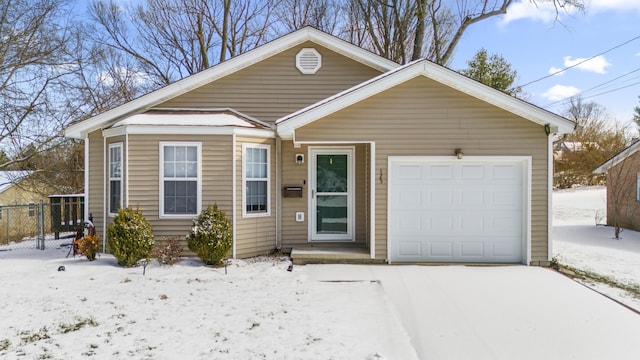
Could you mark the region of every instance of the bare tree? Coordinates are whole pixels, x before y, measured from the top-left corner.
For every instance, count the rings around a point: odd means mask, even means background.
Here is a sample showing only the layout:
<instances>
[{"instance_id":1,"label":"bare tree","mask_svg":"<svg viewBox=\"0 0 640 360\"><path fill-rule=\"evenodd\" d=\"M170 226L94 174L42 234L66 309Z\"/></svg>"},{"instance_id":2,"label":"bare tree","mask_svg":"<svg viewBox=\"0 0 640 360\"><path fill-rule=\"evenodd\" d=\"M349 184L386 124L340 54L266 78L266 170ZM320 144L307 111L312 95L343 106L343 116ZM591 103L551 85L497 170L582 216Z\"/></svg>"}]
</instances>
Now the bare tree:
<instances>
[{"instance_id":1,"label":"bare tree","mask_svg":"<svg viewBox=\"0 0 640 360\"><path fill-rule=\"evenodd\" d=\"M70 37L70 30L64 17L65 0L14 0L0 2L0 91L0 145L6 156L0 164L0 170L16 169L39 153L55 147L62 141L61 131L69 120L63 95L64 79L73 70L69 68L69 52L66 45Z\"/></svg>"},{"instance_id":2,"label":"bare tree","mask_svg":"<svg viewBox=\"0 0 640 360\"><path fill-rule=\"evenodd\" d=\"M338 25L341 20L341 12L343 5L343 1L337 0L281 0L277 14L281 24L283 24L286 31L291 32L299 29L305 26L310 26L328 33L335 34L338 30Z\"/></svg>"},{"instance_id":3,"label":"bare tree","mask_svg":"<svg viewBox=\"0 0 640 360\"><path fill-rule=\"evenodd\" d=\"M149 0L134 7L125 8L114 0L93 2L90 10L93 20L98 26L94 40L119 52L124 56L135 61L137 70L146 74L156 87L164 86L187 76L191 75L255 47L271 39L268 31L270 26L275 20L273 12L279 0L255 1L251 0Z\"/></svg>"},{"instance_id":4,"label":"bare tree","mask_svg":"<svg viewBox=\"0 0 640 360\"><path fill-rule=\"evenodd\" d=\"M573 97L569 101L565 116L577 123L577 129L573 132L553 141L556 152L554 159L554 186L560 188L567 188L577 185L594 185L604 183L605 179L602 175L591 173L595 168L626 147L627 139L625 133L625 129L616 124L610 117L602 106L593 102L585 102L579 97Z\"/></svg>"},{"instance_id":5,"label":"bare tree","mask_svg":"<svg viewBox=\"0 0 640 360\"><path fill-rule=\"evenodd\" d=\"M351 0L351 23L361 23L365 29L351 26L351 31L363 32L367 35L363 39L362 44L369 45L370 49L390 59L402 63L424 57L444 66L450 62L456 48L465 33L471 25L499 15L506 14L507 10L516 1L512 0L459 0L455 1L431 0ZM552 1L558 13L564 9L584 9L584 0L528 0L534 3ZM347 37L354 38L353 33Z\"/></svg>"}]
</instances>

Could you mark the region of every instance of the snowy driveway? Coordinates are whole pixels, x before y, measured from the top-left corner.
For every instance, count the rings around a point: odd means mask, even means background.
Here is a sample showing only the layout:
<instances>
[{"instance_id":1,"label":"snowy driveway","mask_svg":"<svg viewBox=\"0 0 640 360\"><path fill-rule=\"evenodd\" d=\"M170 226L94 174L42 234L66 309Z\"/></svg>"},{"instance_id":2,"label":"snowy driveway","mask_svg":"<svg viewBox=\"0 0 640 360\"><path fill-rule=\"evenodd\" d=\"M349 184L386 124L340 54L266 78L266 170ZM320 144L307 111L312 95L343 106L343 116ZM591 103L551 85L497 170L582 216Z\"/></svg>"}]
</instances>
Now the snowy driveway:
<instances>
[{"instance_id":1,"label":"snowy driveway","mask_svg":"<svg viewBox=\"0 0 640 360\"><path fill-rule=\"evenodd\" d=\"M312 280L378 280L410 337L419 359L637 359L640 349L637 336L640 332L640 315L549 269L521 266L477 267L453 266L370 266L348 265L309 265L297 267L295 271L305 272Z\"/></svg>"}]
</instances>

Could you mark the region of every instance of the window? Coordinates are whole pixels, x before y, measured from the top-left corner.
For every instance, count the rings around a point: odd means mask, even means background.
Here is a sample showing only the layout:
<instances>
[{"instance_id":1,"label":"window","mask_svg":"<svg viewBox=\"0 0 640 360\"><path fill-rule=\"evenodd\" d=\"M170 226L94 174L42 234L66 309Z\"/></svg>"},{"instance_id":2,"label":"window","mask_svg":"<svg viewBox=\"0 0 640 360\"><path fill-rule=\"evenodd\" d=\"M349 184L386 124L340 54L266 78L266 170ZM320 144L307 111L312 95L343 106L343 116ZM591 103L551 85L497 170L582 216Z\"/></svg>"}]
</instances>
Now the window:
<instances>
[{"instance_id":1,"label":"window","mask_svg":"<svg viewBox=\"0 0 640 360\"><path fill-rule=\"evenodd\" d=\"M108 194L109 202L109 214L116 214L118 210L122 205L122 143L109 144L109 196Z\"/></svg>"},{"instance_id":2,"label":"window","mask_svg":"<svg viewBox=\"0 0 640 360\"><path fill-rule=\"evenodd\" d=\"M161 159L160 170L161 174L160 197L161 202L160 204L161 216L187 216L196 215L200 212L201 188L201 169L200 165L201 151L201 143L160 143Z\"/></svg>"},{"instance_id":3,"label":"window","mask_svg":"<svg viewBox=\"0 0 640 360\"><path fill-rule=\"evenodd\" d=\"M269 204L269 157L269 151L270 149L268 145L255 145L243 144L243 181L245 190L243 200L243 215L270 215Z\"/></svg>"}]
</instances>

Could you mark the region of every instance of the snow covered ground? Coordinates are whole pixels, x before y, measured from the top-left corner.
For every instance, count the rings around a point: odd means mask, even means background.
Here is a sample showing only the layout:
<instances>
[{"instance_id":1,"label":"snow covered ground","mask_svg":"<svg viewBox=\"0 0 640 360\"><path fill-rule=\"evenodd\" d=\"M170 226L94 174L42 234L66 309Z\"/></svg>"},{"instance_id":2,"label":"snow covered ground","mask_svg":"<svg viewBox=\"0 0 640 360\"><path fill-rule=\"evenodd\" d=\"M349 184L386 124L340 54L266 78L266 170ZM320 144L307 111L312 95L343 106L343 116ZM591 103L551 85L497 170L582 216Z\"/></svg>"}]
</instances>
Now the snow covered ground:
<instances>
[{"instance_id":1,"label":"snow covered ground","mask_svg":"<svg viewBox=\"0 0 640 360\"><path fill-rule=\"evenodd\" d=\"M553 228L552 232L553 246L553 254L562 263L578 269L585 270L609 277L623 284L640 287L640 233L632 230L623 230L621 240L615 240L613 228L601 225L596 227L596 219L599 224L606 223L606 189L602 187L581 188L557 191L553 192ZM640 299L624 291L601 284L588 283L586 284L614 298L619 301L640 311Z\"/></svg>"},{"instance_id":2,"label":"snow covered ground","mask_svg":"<svg viewBox=\"0 0 640 360\"><path fill-rule=\"evenodd\" d=\"M591 359L635 359L640 349L635 339L640 331L639 315L549 269L521 266L500 267L319 265L299 266L288 272L288 259L264 258L233 262L227 269L206 267L192 258L170 267L151 262L144 276L141 268L120 268L112 256L103 255L94 263L80 257L66 259L67 249L51 247L44 251L21 248L0 252L0 359L340 359L511 359L568 358ZM595 225L596 209L604 209L604 189L598 188L554 192L554 253L563 263L613 277L626 284L640 283L640 234L626 230L622 240L612 240L613 229ZM600 285L589 285L639 309L640 303L625 293Z\"/></svg>"},{"instance_id":3,"label":"snow covered ground","mask_svg":"<svg viewBox=\"0 0 640 360\"><path fill-rule=\"evenodd\" d=\"M104 255L93 263L81 258L65 258L67 250L63 248L41 251L24 249L0 252L0 281L2 292L0 299L0 358L34 358L73 359L90 357L108 359L417 359L409 340L409 336L396 318L378 315L393 312L378 282L339 283L308 281L301 271L287 272L289 261L273 258L264 258L248 261L236 261L226 269L205 267L197 260L185 260L171 267L151 263L143 276L141 268L120 268L112 256ZM59 266L65 266L65 271L57 271Z\"/></svg>"}]
</instances>

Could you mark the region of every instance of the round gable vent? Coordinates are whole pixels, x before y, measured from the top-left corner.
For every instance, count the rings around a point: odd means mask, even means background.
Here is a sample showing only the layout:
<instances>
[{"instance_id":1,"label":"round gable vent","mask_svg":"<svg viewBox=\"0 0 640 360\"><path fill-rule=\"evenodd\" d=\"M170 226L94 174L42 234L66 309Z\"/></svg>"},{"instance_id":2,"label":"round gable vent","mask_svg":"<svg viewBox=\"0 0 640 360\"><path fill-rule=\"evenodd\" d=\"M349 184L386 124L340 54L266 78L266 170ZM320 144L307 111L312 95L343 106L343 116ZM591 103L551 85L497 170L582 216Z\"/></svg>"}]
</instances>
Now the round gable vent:
<instances>
[{"instance_id":1,"label":"round gable vent","mask_svg":"<svg viewBox=\"0 0 640 360\"><path fill-rule=\"evenodd\" d=\"M303 74L315 74L320 68L322 64L322 58L320 54L313 48L304 48L300 50L296 56L296 66L299 71Z\"/></svg>"}]
</instances>

